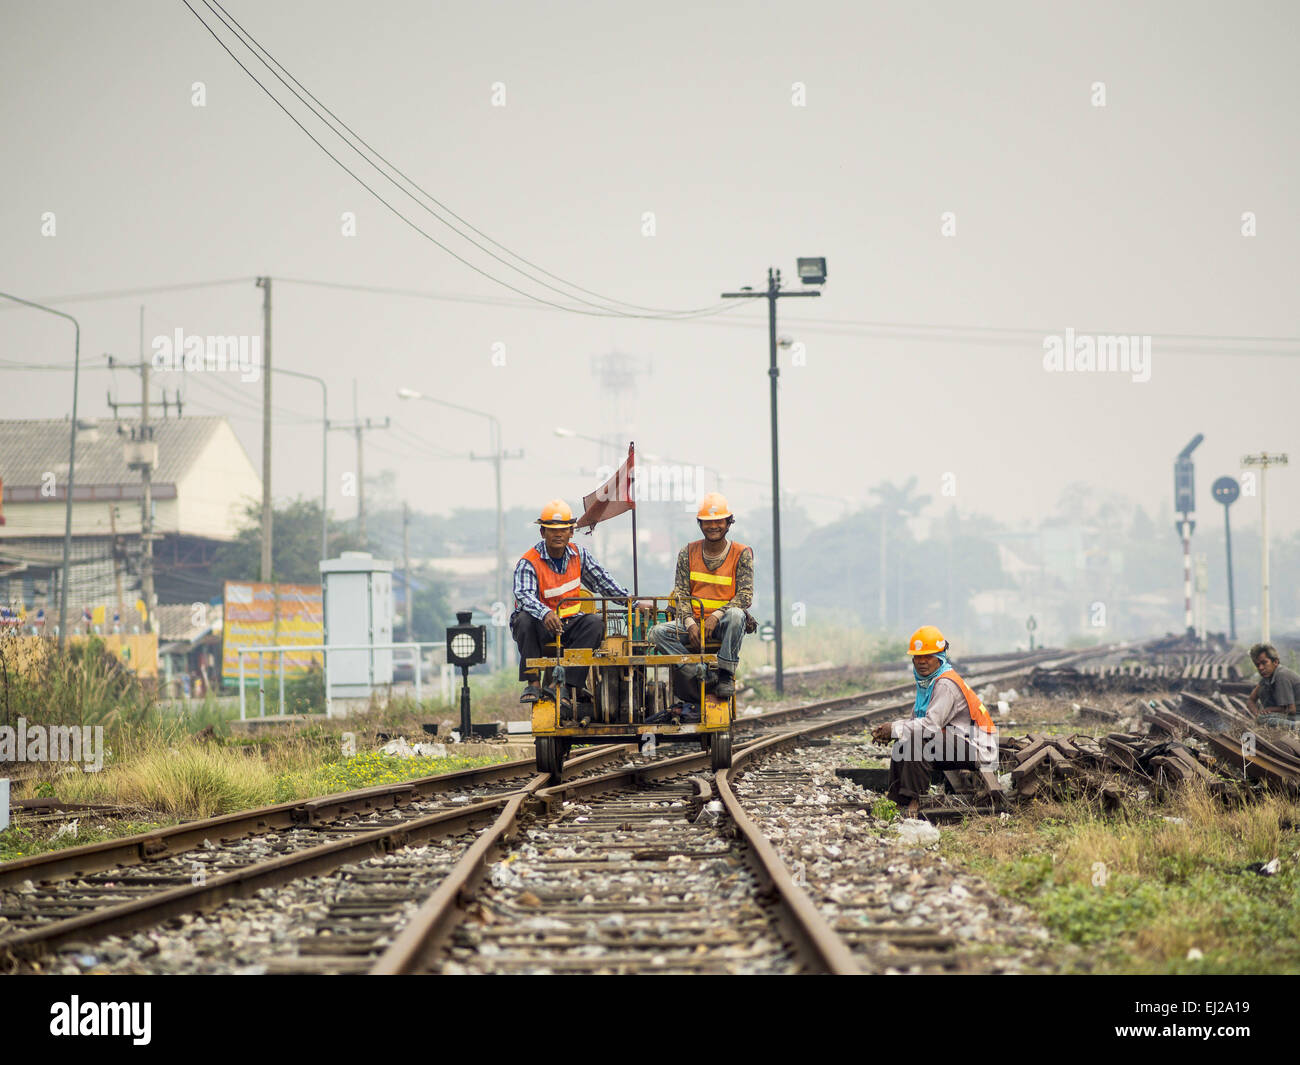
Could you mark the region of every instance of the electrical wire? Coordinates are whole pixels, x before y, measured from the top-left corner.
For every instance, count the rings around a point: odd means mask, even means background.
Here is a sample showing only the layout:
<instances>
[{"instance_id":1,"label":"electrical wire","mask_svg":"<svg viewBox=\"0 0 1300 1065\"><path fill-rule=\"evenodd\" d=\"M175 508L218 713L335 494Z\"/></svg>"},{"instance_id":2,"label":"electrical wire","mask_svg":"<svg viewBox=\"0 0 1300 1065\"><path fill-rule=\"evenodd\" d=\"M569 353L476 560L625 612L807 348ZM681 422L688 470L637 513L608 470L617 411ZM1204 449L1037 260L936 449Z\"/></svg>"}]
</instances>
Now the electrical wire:
<instances>
[{"instance_id":1,"label":"electrical wire","mask_svg":"<svg viewBox=\"0 0 1300 1065\"><path fill-rule=\"evenodd\" d=\"M581 286L549 271L518 254L473 225L421 186L363 138L308 89L263 46L216 0L203 0L205 6L239 37L244 45L259 54L259 60L305 105L323 121L326 121L312 105L316 105L337 124L333 131L378 171L378 166L343 136L339 127L401 179L469 230L534 270L569 287L608 303L621 305L636 310L676 317L712 311L713 307L684 311L641 305L606 296ZM525 272L495 255L446 221L430 208L424 208L459 235L508 267L528 277ZM296 86L310 99L310 103L292 87ZM289 84L276 70L283 72L294 85ZM418 200L408 192L401 190L418 205ZM396 185L391 176L383 175Z\"/></svg>"},{"instance_id":2,"label":"electrical wire","mask_svg":"<svg viewBox=\"0 0 1300 1065\"><path fill-rule=\"evenodd\" d=\"M607 308L585 310L579 307L561 304L530 293L488 272L457 253L430 234L386 199L352 169L329 150L257 77L236 55L187 0L181 1L235 62L317 147L376 199L412 229L456 260L485 278L530 300L572 313L598 317L643 318L671 318L675 320L696 315L703 316L703 311L669 315L631 314ZM536 283L551 289L592 308L598 308L597 304L557 289L546 283L530 277ZM712 313L720 313L727 308L720 305Z\"/></svg>"}]
</instances>

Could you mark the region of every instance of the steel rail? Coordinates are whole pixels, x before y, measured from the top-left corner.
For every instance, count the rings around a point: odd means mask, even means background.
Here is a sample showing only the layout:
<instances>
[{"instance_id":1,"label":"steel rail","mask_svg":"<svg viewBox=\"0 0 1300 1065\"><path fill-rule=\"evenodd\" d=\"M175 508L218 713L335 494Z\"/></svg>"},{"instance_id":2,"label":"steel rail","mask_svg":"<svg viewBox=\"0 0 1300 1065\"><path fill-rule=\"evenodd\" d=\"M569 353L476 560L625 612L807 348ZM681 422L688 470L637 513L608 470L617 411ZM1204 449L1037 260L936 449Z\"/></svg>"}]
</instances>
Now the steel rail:
<instances>
[{"instance_id":1,"label":"steel rail","mask_svg":"<svg viewBox=\"0 0 1300 1065\"><path fill-rule=\"evenodd\" d=\"M735 752L732 770L720 770L715 773L714 787L727 812L747 845L745 853L754 872L779 901L781 922L799 950L818 971L833 975L859 975L863 974L848 945L831 927L818 910L809 895L797 885L781 857L761 829L745 812L731 786L730 775L750 758L774 746L778 738L774 737Z\"/></svg>"},{"instance_id":2,"label":"steel rail","mask_svg":"<svg viewBox=\"0 0 1300 1065\"><path fill-rule=\"evenodd\" d=\"M522 789L456 810L437 812L265 861L194 884L171 889L0 938L0 953L25 958L81 937L100 937L150 926L181 914L208 910L230 899L338 867L358 857L386 853L409 842L466 831L495 813L492 827L479 838L371 971L376 973L403 972L427 954L454 923L456 904L481 878L491 855L514 830L520 808L531 795L547 801L625 786L706 767L709 755L700 752L633 767L544 789L547 777L539 773ZM457 777L462 786L478 773L515 774L535 761L527 759L478 770L468 770L301 803L291 803L185 825L48 856L48 868L60 868L63 858L83 859L77 871L87 873L85 857L102 862L114 844L127 844L134 864L163 856L163 852L145 853L144 839L169 850L180 840L224 826L229 831L288 814L292 825L314 820L334 802L342 808L413 795L416 787L449 791ZM906 702L878 704L893 688L791 708L779 714L786 716L831 711L865 699L878 703L861 711L785 732L737 748L742 762L756 752L832 731L899 709ZM566 761L567 769L623 755L626 745L613 745L591 750ZM826 943L808 944L813 956L841 964L826 954ZM0 866L2 874L19 865L29 869L42 863L21 860ZM768 850L764 867L779 859L765 840L754 851ZM985 683L1028 671L1024 667L984 678ZM785 907L792 915L813 905L804 895L805 904L790 903ZM761 874L771 883L778 870L774 866ZM724 770L719 791L731 788ZM1088 657L1096 651L1068 657Z\"/></svg>"},{"instance_id":3,"label":"steel rail","mask_svg":"<svg viewBox=\"0 0 1300 1065\"><path fill-rule=\"evenodd\" d=\"M325 872L352 861L383 854L411 843L467 831L491 818L511 798L500 796L453 810L444 810L393 826L384 827L261 862L193 884L166 890L0 938L0 956L31 957L67 942L130 932L185 914L209 910L229 900L248 896L259 890Z\"/></svg>"},{"instance_id":4,"label":"steel rail","mask_svg":"<svg viewBox=\"0 0 1300 1065\"><path fill-rule=\"evenodd\" d=\"M516 799L521 801L547 781L547 775L535 775L524 788L452 810L441 810L394 825L385 826L281 856L208 878L202 883L173 888L10 935L0 937L0 956L31 957L67 942L87 937L97 938L152 926L181 914L205 911L233 898L247 897L259 890L331 870L355 860L383 854L418 841L452 835L478 827ZM624 753L621 746L616 749L602 747L567 760L565 768L577 768Z\"/></svg>"},{"instance_id":5,"label":"steel rail","mask_svg":"<svg viewBox=\"0 0 1300 1065\"><path fill-rule=\"evenodd\" d=\"M235 840L295 827L308 827L345 816L398 807L413 801L454 790L494 783L535 771L535 759L529 758L324 796L287 802L175 825L119 838L0 863L0 889L19 886L26 880L50 882L120 867L145 864L193 850L207 840ZM603 745L575 756L569 763L576 767L623 756L629 745Z\"/></svg>"}]
</instances>

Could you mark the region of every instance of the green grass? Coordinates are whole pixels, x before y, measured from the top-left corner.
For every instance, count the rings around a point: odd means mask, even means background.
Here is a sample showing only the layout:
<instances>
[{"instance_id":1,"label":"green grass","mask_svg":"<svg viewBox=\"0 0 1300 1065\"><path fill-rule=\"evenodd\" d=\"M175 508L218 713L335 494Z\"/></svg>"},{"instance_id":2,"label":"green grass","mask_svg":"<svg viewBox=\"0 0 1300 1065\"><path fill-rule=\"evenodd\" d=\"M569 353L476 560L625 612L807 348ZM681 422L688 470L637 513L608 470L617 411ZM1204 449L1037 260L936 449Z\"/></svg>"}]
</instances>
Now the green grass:
<instances>
[{"instance_id":1,"label":"green grass","mask_svg":"<svg viewBox=\"0 0 1300 1065\"><path fill-rule=\"evenodd\" d=\"M129 820L109 821L87 825L83 818L76 836L68 835L56 839L52 837L58 826L49 829L46 824L26 826L18 814L10 828L0 834L0 861L9 861L35 854L75 847L150 831L161 826L161 822Z\"/></svg>"},{"instance_id":2,"label":"green grass","mask_svg":"<svg viewBox=\"0 0 1300 1065\"><path fill-rule=\"evenodd\" d=\"M179 747L155 747L126 762L114 765L97 774L66 774L37 786L40 792L63 801L114 804L155 813L153 819L127 823L83 817L77 837L54 838L60 826L46 822L27 825L18 814L11 828L0 834L0 860L88 843L180 822L232 813L252 808L494 764L507 760L505 754L478 757L402 758L372 752L346 757L300 747L293 751L273 750L270 758L245 755L234 749L212 744Z\"/></svg>"},{"instance_id":3,"label":"green grass","mask_svg":"<svg viewBox=\"0 0 1300 1065\"><path fill-rule=\"evenodd\" d=\"M1083 803L1026 808L1007 821L975 821L943 831L943 852L1035 912L1055 937L1078 948L1069 968L1107 973L1300 973L1300 836L1280 826L1297 818L1297 804L1272 796L1237 809L1226 809L1202 791L1188 787L1171 803L1130 819L1102 815ZM1258 876L1245 867L1279 857L1281 870L1273 877ZM1203 954L1199 960L1186 957L1193 948Z\"/></svg>"}]
</instances>

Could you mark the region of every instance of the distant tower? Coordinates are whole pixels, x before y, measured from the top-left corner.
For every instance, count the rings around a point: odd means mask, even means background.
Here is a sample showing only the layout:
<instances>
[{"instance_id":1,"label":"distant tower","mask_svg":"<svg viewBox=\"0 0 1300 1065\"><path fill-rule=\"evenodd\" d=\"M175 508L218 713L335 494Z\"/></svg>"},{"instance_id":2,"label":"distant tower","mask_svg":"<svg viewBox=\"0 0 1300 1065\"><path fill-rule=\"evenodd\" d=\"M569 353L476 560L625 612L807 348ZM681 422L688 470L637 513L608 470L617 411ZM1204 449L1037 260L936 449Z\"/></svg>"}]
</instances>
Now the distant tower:
<instances>
[{"instance_id":1,"label":"distant tower","mask_svg":"<svg viewBox=\"0 0 1300 1065\"><path fill-rule=\"evenodd\" d=\"M599 434L603 442L599 459L601 465L617 466L625 458L627 442L634 439L636 416L636 390L638 374L651 374L651 363L649 359L617 352L591 357L592 374L598 381L601 407L605 415L605 429Z\"/></svg>"}]
</instances>

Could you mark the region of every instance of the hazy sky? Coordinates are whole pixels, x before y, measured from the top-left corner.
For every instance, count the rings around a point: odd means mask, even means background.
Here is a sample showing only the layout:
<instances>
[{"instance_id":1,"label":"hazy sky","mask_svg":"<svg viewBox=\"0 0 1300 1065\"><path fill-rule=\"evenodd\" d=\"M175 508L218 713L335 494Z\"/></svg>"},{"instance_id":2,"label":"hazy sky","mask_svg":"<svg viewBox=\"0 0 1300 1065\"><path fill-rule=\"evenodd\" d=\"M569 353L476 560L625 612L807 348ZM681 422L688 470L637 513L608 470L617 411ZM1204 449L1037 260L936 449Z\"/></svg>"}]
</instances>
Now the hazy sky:
<instances>
[{"instance_id":1,"label":"hazy sky","mask_svg":"<svg viewBox=\"0 0 1300 1065\"><path fill-rule=\"evenodd\" d=\"M1158 508L1171 502L1173 456L1195 433L1199 516L1218 521L1208 486L1249 451L1300 451L1297 95L1300 14L1293 3L862 4L231 3L226 8L287 69L366 140L473 226L543 269L611 299L669 309L701 308L777 266L794 289L796 256L825 255L830 273L822 298L782 301L780 332L805 345L805 366L781 356L782 482L822 519L865 497L871 484L915 476L937 503L948 472L958 508L1022 522L1049 513L1070 481L1087 481ZM506 502L528 505L593 489L594 445L555 437L553 427L631 435L643 451L723 469L735 509L757 506L769 471L767 345L764 301L693 322L576 315L533 303L473 272L386 209L315 146L233 61L181 2L3 2L0 44L0 289L33 298L243 277L238 285L59 304L82 320L82 414L105 416L105 393L138 400L135 377L101 370L103 352L135 358L142 303L146 334L260 334L262 298L251 277L274 277L274 364L327 378L332 419L351 418L354 379L362 417L395 419L398 429L367 434L366 470L396 469L403 494L419 509L492 504L490 467L442 454L488 449L486 421L394 395L404 385L500 416L506 445L526 453L506 466ZM0 310L0 418L66 416L72 375L14 368L70 362L69 326L37 312ZM277 497L319 493L319 388L278 377L273 481ZM1066 331L1152 335L1151 377L1044 370L1044 337ZM486 271L543 298L572 303L485 256L384 181L295 102L291 109L329 148L427 233ZM161 376L195 413L226 412L260 469L260 383L201 373ZM615 350L645 360L625 428L601 408L591 358ZM1270 527L1300 529L1300 467L1270 474ZM356 467L350 436L331 439L331 506L351 515L339 478ZM447 297L434 300L305 286L289 278L416 290ZM223 28L234 52L287 102L289 93ZM1235 522L1258 524L1258 505L1243 499ZM344 211L356 213L356 236L342 235ZM43 213L54 212L57 235L42 235Z\"/></svg>"}]
</instances>

